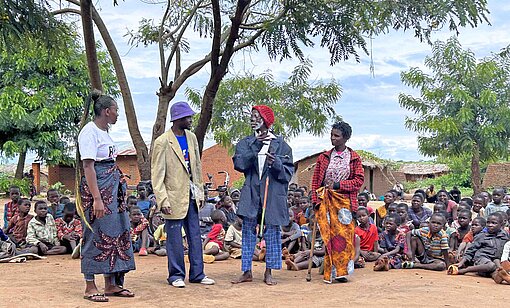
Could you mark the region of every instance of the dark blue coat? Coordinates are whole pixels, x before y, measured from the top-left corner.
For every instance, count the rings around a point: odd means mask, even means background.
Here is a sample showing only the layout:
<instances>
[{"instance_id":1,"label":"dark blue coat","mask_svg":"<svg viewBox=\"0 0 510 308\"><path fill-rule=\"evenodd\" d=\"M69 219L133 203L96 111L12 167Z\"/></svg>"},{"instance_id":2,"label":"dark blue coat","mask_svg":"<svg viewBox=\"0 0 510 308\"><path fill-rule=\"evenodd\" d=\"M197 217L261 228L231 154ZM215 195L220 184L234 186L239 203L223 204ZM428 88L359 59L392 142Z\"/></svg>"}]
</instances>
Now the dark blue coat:
<instances>
[{"instance_id":1,"label":"dark blue coat","mask_svg":"<svg viewBox=\"0 0 510 308\"><path fill-rule=\"evenodd\" d=\"M292 154L292 150L288 144L279 136L271 141L270 148L277 155L270 169L266 162L264 166L261 179L259 179L258 162L258 155L263 145L254 135L243 138L237 145L233 159L235 170L244 173L245 178L245 182L241 190L241 194L237 214L241 216L252 218L258 218L261 212L264 196L266 178L269 177L269 184L265 217L265 224L270 225L288 225L289 221L289 217L287 203L287 196L288 186L294 172L294 168Z\"/></svg>"}]
</instances>

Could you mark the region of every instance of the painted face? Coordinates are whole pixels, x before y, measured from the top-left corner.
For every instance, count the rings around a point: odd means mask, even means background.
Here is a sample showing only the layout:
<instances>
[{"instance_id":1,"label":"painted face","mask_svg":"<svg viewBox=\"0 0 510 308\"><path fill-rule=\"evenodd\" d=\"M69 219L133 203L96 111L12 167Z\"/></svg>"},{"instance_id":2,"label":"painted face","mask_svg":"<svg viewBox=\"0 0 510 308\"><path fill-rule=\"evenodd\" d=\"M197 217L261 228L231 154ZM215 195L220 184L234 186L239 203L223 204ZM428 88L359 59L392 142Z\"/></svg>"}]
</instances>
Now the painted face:
<instances>
[{"instance_id":1,"label":"painted face","mask_svg":"<svg viewBox=\"0 0 510 308\"><path fill-rule=\"evenodd\" d=\"M445 223L445 219L442 217L438 215L434 215L430 220L429 223L430 231L433 233L438 233L443 227Z\"/></svg>"},{"instance_id":2,"label":"painted face","mask_svg":"<svg viewBox=\"0 0 510 308\"><path fill-rule=\"evenodd\" d=\"M57 204L59 200L59 197L58 192L54 191L50 191L47 195L47 200L52 204Z\"/></svg>"},{"instance_id":3,"label":"painted face","mask_svg":"<svg viewBox=\"0 0 510 308\"><path fill-rule=\"evenodd\" d=\"M395 232L397 228L397 224L396 224L394 219L386 219L385 224L385 230L389 232Z\"/></svg>"},{"instance_id":4,"label":"painted face","mask_svg":"<svg viewBox=\"0 0 510 308\"><path fill-rule=\"evenodd\" d=\"M481 232L483 228L483 227L479 220L478 219L474 219L471 225L471 230L473 233L475 235Z\"/></svg>"},{"instance_id":5,"label":"painted face","mask_svg":"<svg viewBox=\"0 0 510 308\"><path fill-rule=\"evenodd\" d=\"M331 135L330 137L332 145L336 148L336 147L340 147L344 146L347 141L348 140L344 138L342 132L338 129L332 129L331 131Z\"/></svg>"},{"instance_id":6,"label":"painted face","mask_svg":"<svg viewBox=\"0 0 510 308\"><path fill-rule=\"evenodd\" d=\"M264 124L263 119L260 114L257 110L253 109L251 112L250 123L251 127L254 131L258 131L262 128Z\"/></svg>"},{"instance_id":7,"label":"painted face","mask_svg":"<svg viewBox=\"0 0 510 308\"><path fill-rule=\"evenodd\" d=\"M497 216L492 215L488 217L486 226L489 233L491 234L495 234L499 232L501 230L502 224L499 220Z\"/></svg>"},{"instance_id":8,"label":"painted face","mask_svg":"<svg viewBox=\"0 0 510 308\"><path fill-rule=\"evenodd\" d=\"M368 203L368 201L366 197L363 195L361 195L357 197L358 205L361 206L366 207Z\"/></svg>"},{"instance_id":9,"label":"painted face","mask_svg":"<svg viewBox=\"0 0 510 308\"><path fill-rule=\"evenodd\" d=\"M46 218L48 212L48 208L46 204L39 204L36 208L35 212L36 212L37 217L42 218Z\"/></svg>"},{"instance_id":10,"label":"painted face","mask_svg":"<svg viewBox=\"0 0 510 308\"><path fill-rule=\"evenodd\" d=\"M468 214L466 213L460 213L458 216L458 221L459 225L465 228L469 226L470 220L471 220Z\"/></svg>"},{"instance_id":11,"label":"painted face","mask_svg":"<svg viewBox=\"0 0 510 308\"><path fill-rule=\"evenodd\" d=\"M394 196L391 192L387 192L386 194L385 192L384 199L384 203L387 205L393 203L395 201Z\"/></svg>"}]
</instances>

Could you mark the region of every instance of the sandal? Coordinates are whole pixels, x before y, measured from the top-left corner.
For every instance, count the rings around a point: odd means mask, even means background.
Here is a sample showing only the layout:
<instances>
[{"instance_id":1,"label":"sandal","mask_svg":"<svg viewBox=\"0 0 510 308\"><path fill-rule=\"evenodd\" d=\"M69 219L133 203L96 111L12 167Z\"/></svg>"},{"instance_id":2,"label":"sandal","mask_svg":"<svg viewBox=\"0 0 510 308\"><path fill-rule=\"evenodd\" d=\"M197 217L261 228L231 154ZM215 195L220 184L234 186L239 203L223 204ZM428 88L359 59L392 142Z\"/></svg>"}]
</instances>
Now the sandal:
<instances>
[{"instance_id":1,"label":"sandal","mask_svg":"<svg viewBox=\"0 0 510 308\"><path fill-rule=\"evenodd\" d=\"M82 297L85 299L94 302L107 302L110 300L104 295L106 294L97 293L96 294L88 295L89 296L85 295Z\"/></svg>"},{"instance_id":2,"label":"sandal","mask_svg":"<svg viewBox=\"0 0 510 308\"><path fill-rule=\"evenodd\" d=\"M505 281L510 284L510 274L503 268L498 268L497 270L497 274Z\"/></svg>"},{"instance_id":3,"label":"sandal","mask_svg":"<svg viewBox=\"0 0 510 308\"><path fill-rule=\"evenodd\" d=\"M115 292L109 293L108 293L103 294L107 296L118 297L126 297L130 298L131 297L135 297L135 294L130 291L131 290L125 289L124 288L120 290Z\"/></svg>"},{"instance_id":4,"label":"sandal","mask_svg":"<svg viewBox=\"0 0 510 308\"><path fill-rule=\"evenodd\" d=\"M412 261L404 261L402 264L402 268L405 269L410 269L414 268L414 262Z\"/></svg>"},{"instance_id":5,"label":"sandal","mask_svg":"<svg viewBox=\"0 0 510 308\"><path fill-rule=\"evenodd\" d=\"M458 270L459 272L458 265L454 264L453 264L449 266L447 272L448 275L458 275Z\"/></svg>"}]
</instances>

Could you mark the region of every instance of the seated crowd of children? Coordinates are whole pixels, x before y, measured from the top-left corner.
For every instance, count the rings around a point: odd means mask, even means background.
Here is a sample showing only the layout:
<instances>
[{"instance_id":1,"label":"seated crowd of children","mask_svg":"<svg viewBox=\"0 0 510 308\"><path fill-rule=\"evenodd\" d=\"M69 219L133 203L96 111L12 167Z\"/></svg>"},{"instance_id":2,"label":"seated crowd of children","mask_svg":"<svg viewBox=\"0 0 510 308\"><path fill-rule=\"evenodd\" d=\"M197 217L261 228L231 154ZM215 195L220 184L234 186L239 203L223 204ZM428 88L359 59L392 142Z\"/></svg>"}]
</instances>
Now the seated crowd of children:
<instances>
[{"instance_id":1,"label":"seated crowd of children","mask_svg":"<svg viewBox=\"0 0 510 308\"><path fill-rule=\"evenodd\" d=\"M422 190L417 190L408 204L399 200L400 196L397 191L391 190L384 194L384 204L375 210L368 206L369 195L364 192L358 195L359 206L356 212L355 245L355 268L365 267L367 262L374 262L373 271L416 268L438 271L446 271L450 275L460 275L470 273L492 278L497 283L510 283L510 259L509 206L506 202L510 199L504 189L498 188L491 194L483 192L471 198L461 198L458 203L452 200L451 194L444 190L437 191L435 204L423 205L427 194ZM30 214L31 200L22 198L18 187L11 187L9 193L11 200L5 206L3 231L20 252L28 252L43 255L71 253L73 258L78 258L82 231L81 221L76 213L76 206L66 197L61 198L56 190L48 190L47 201L36 201L34 205L35 217ZM302 270L307 268L311 258L312 266L321 269L326 249L318 229L314 243L311 239L314 220L308 189L291 183L288 194L289 223L281 227L282 247L282 259L289 270ZM225 189L216 198L208 199L199 212L205 263L241 257L242 239L242 219L236 215L240 195L239 190L229 191ZM128 196L127 201L131 223L131 238L134 251L143 256L153 253L159 256L166 256L164 221L156 211L156 206L151 188L139 183L136 196ZM253 260L265 261L265 243L262 239L256 246ZM186 235L182 230L184 244Z\"/></svg>"}]
</instances>

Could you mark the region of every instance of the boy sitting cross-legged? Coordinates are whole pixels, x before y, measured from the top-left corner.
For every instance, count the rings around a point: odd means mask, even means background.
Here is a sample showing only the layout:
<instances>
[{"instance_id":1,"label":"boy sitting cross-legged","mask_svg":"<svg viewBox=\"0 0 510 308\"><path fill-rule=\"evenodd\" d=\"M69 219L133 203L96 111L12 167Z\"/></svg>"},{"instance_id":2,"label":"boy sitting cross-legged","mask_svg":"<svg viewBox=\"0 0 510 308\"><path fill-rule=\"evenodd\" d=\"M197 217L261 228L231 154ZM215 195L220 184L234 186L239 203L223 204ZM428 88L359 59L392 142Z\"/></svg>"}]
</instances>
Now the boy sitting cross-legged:
<instances>
[{"instance_id":1,"label":"boy sitting cross-legged","mask_svg":"<svg viewBox=\"0 0 510 308\"><path fill-rule=\"evenodd\" d=\"M408 250L406 254L410 261L404 261L401 267L405 269L414 268L418 268L430 270L441 271L445 270L449 264L448 263L448 252L449 248L448 243L448 237L443 228L446 222L446 217L439 213L434 213L430 219L429 226L413 230L407 234L406 238ZM416 258L419 262L415 262Z\"/></svg>"},{"instance_id":2,"label":"boy sitting cross-legged","mask_svg":"<svg viewBox=\"0 0 510 308\"><path fill-rule=\"evenodd\" d=\"M36 216L29 222L27 230L27 243L30 247L27 246L27 252L42 255L51 255L66 254L66 247L60 245L57 235L57 231L54 219L48 212L48 207L45 201L36 201L35 208Z\"/></svg>"}]
</instances>

